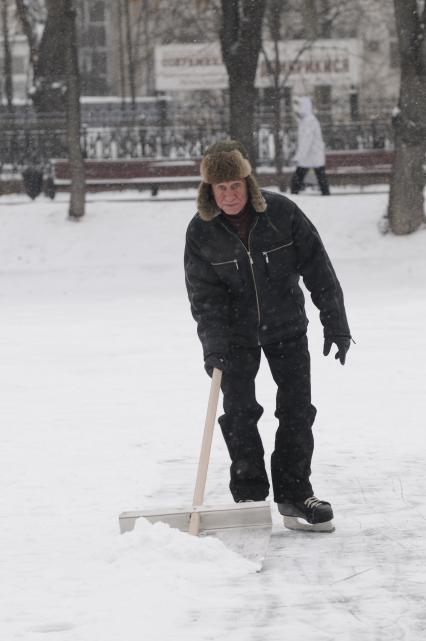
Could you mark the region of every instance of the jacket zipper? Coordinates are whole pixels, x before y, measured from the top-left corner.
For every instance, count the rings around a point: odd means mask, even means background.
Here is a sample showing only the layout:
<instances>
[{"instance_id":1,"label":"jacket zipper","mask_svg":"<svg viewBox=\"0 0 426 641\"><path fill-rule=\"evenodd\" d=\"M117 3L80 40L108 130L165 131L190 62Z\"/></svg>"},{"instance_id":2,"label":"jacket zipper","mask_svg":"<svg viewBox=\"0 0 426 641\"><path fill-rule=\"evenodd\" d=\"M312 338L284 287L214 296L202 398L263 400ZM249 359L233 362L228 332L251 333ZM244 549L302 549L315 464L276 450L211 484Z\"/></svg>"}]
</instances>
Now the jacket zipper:
<instances>
[{"instance_id":1,"label":"jacket zipper","mask_svg":"<svg viewBox=\"0 0 426 641\"><path fill-rule=\"evenodd\" d=\"M234 259L232 260L220 262L211 263L212 266L216 266L230 264L234 263L236 267L237 270L239 270L238 260L236 259Z\"/></svg>"},{"instance_id":2,"label":"jacket zipper","mask_svg":"<svg viewBox=\"0 0 426 641\"><path fill-rule=\"evenodd\" d=\"M289 246L293 244L293 241L275 248L267 251L263 251L262 254L264 256L266 264L267 263L269 263L269 254L278 250Z\"/></svg>"},{"instance_id":3,"label":"jacket zipper","mask_svg":"<svg viewBox=\"0 0 426 641\"><path fill-rule=\"evenodd\" d=\"M256 217L255 223L250 230L248 238L248 250L245 245L239 236L230 230L226 225L221 222L221 224L229 233L237 238L242 245L249 258L249 262L252 275L255 293L257 309L258 317L258 329L257 333L258 345L261 346L259 332L261 322L260 307L258 292L255 277L253 266L253 261L250 250L250 241L252 232L255 228L257 224L258 220Z\"/></svg>"}]
</instances>

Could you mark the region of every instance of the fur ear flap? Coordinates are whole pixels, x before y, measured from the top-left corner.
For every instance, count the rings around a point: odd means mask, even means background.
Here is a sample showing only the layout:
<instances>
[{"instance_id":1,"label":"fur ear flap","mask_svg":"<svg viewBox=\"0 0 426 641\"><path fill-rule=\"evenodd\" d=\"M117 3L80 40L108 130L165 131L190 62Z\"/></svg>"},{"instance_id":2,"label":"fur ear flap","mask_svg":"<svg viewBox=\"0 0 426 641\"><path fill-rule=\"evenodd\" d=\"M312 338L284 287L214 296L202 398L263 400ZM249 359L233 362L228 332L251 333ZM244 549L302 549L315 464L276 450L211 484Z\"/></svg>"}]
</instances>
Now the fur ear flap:
<instances>
[{"instance_id":1,"label":"fur ear flap","mask_svg":"<svg viewBox=\"0 0 426 641\"><path fill-rule=\"evenodd\" d=\"M252 173L246 179L248 189L251 203L254 209L257 213L261 213L265 211L267 207L266 202L261 192L258 184Z\"/></svg>"},{"instance_id":2,"label":"fur ear flap","mask_svg":"<svg viewBox=\"0 0 426 641\"><path fill-rule=\"evenodd\" d=\"M198 191L197 204L198 212L200 216L203 220L208 221L214 218L220 211L215 201L212 190L211 185L207 183L202 182L199 187Z\"/></svg>"}]
</instances>

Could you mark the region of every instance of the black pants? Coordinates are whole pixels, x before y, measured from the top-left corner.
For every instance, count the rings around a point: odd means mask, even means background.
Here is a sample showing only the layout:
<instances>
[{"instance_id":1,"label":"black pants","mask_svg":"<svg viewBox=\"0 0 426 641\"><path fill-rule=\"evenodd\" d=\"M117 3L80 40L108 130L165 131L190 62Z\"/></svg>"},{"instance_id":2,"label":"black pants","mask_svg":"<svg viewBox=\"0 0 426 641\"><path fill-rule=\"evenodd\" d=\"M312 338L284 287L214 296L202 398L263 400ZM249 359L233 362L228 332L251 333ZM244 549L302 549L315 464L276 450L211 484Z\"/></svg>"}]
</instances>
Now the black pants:
<instances>
[{"instance_id":1,"label":"black pants","mask_svg":"<svg viewBox=\"0 0 426 641\"><path fill-rule=\"evenodd\" d=\"M304 179L309 169L304 167L297 167L292 177L291 182L290 188L292 194L298 194L304 185ZM314 169L322 195L328 195L330 194L328 181L325 170L325 166L314 168Z\"/></svg>"},{"instance_id":2,"label":"black pants","mask_svg":"<svg viewBox=\"0 0 426 641\"><path fill-rule=\"evenodd\" d=\"M257 423L264 410L257 402L255 395L255 378L259 368L262 348L268 361L271 373L277 385L276 410L275 415L279 421L275 439L275 448L271 458L271 470L274 498L276 502L303 500L314 494L309 480L314 442L311 430L317 410L311 403L310 374L310 358L307 339L306 335L293 341L254 348L232 347L230 357L230 365L222 378L224 413L218 420L231 458L230 477L230 489L235 501L246 500L264 500L269 492L269 482L264 461L264 451L257 427Z\"/></svg>"}]
</instances>

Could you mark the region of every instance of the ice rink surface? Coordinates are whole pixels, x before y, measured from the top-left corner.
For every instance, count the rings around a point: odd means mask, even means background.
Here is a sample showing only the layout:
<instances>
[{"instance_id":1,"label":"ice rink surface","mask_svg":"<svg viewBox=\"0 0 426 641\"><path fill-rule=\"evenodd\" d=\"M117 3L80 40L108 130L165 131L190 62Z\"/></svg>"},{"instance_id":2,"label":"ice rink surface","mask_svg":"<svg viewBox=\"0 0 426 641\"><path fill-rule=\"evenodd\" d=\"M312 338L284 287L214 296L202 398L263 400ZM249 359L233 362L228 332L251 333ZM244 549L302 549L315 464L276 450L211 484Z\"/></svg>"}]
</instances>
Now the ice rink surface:
<instances>
[{"instance_id":1,"label":"ice rink surface","mask_svg":"<svg viewBox=\"0 0 426 641\"><path fill-rule=\"evenodd\" d=\"M318 413L314 428L316 444L312 479L316 494L334 504L336 531L332 534L309 534L284 530L275 509L272 542L262 572L214 540L199 540L162 526L140 522L132 533L119 536L118 514L123 510L182 505L191 500L209 387L184 286L182 254L186 227L194 212L193 191L155 201L130 194L91 196L84 221L69 223L64 195L57 201L0 198L0 300L1 306L0 363L1 604L0 637L8 641L47 639L58 641L283 641L421 641L426 633L425 459L426 393L426 229L403 239L380 234L377 226L388 205L386 193L294 197L318 228L342 284L354 340L345 366L322 356L322 330L316 309L308 301L313 397ZM214 439L206 501L228 503L228 455L218 430ZM257 384L258 400L266 410L259 425L268 458L273 447L275 386L263 361Z\"/></svg>"}]
</instances>

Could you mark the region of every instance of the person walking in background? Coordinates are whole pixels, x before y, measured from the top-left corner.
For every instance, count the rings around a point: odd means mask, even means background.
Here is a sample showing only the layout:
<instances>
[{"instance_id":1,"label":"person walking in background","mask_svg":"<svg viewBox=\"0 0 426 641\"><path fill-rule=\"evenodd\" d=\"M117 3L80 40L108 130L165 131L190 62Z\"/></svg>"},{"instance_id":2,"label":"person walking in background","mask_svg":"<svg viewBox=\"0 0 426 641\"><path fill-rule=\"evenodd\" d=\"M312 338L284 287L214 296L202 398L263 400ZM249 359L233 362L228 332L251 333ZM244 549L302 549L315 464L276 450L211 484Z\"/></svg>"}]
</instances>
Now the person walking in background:
<instances>
[{"instance_id":1,"label":"person walking in background","mask_svg":"<svg viewBox=\"0 0 426 641\"><path fill-rule=\"evenodd\" d=\"M222 382L224 414L218 419L231 458L230 489L235 502L264 500L269 492L269 482L264 460L264 450L257 426L264 409L256 401L255 382L263 351L277 387L276 414L279 422L271 464L271 475L275 501L287 527L331 532L333 513L330 503L316 498L309 480L314 443L312 431L316 410L311 401L310 357L306 332L308 323L302 291L298 283L301 276L319 311L324 330L324 355L328 355L334 342L337 348L336 358L344 365L351 339L341 287L317 230L295 203L282 195L260 190L243 146L238 141L219 141L206 150L201 165L202 182L198 194L198 213L192 218L187 230L184 262L187 289L192 312L203 348L205 369L210 376L214 367L223 371ZM304 519L303 527L299 527L298 518Z\"/></svg>"},{"instance_id":2,"label":"person walking in background","mask_svg":"<svg viewBox=\"0 0 426 641\"><path fill-rule=\"evenodd\" d=\"M320 124L313 111L311 98L304 96L298 98L296 109L296 114L299 119L297 135L297 148L295 156L296 165L296 169L292 177L290 188L292 194L298 194L304 185L304 179L310 168L314 169L322 195L330 195L329 186L325 170L325 147L322 135Z\"/></svg>"}]
</instances>

